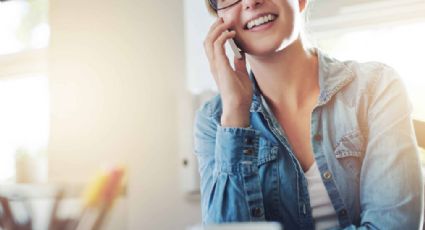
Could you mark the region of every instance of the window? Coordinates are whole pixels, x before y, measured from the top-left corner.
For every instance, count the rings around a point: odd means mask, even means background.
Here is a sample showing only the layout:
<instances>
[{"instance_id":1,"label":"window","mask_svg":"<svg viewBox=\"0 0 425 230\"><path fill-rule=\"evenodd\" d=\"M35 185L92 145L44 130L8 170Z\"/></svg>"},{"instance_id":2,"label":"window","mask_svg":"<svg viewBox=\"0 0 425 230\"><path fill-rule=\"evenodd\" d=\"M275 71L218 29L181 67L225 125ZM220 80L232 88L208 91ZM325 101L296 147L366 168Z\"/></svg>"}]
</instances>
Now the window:
<instances>
[{"instance_id":1,"label":"window","mask_svg":"<svg viewBox=\"0 0 425 230\"><path fill-rule=\"evenodd\" d=\"M49 27L47 21L47 10L48 4L47 0L14 0L12 1L0 2L0 55L15 53L30 49L45 48L49 42Z\"/></svg>"},{"instance_id":2,"label":"window","mask_svg":"<svg viewBox=\"0 0 425 230\"><path fill-rule=\"evenodd\" d=\"M376 29L368 29L352 32L345 33L340 36L318 40L319 46L332 55L342 60L347 60L352 59L362 61L379 61L387 64L396 69L402 78L408 91L409 96L413 104L413 115L415 119L425 120L425 104L423 101L425 98L425 70L423 67L423 55L425 52L425 46L423 42L425 39L425 22L420 23L411 23Z\"/></svg>"},{"instance_id":3,"label":"window","mask_svg":"<svg viewBox=\"0 0 425 230\"><path fill-rule=\"evenodd\" d=\"M48 84L46 75L41 74L28 74L27 76L23 75L0 81L0 106L1 110L0 117L0 153L0 180L4 180L9 179L14 176L15 154L19 148L24 148L32 154L37 154L46 147L48 135L49 111Z\"/></svg>"},{"instance_id":4,"label":"window","mask_svg":"<svg viewBox=\"0 0 425 230\"><path fill-rule=\"evenodd\" d=\"M28 153L38 153L47 146L49 125L49 105L46 51L45 50L49 43L49 27L47 21L47 0L13 0L13 1L0 1L0 183L7 181L13 181L15 174L15 156L18 149L26 149Z\"/></svg>"}]
</instances>

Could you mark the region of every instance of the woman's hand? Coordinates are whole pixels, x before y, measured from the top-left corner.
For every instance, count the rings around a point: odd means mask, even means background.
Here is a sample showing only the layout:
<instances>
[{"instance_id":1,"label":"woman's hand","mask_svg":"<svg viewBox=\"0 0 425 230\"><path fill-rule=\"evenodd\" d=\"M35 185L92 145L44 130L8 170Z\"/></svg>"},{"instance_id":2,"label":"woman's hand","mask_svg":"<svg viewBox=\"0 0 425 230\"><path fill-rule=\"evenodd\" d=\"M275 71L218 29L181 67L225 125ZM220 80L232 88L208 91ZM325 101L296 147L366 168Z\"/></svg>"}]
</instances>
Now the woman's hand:
<instances>
[{"instance_id":1,"label":"woman's hand","mask_svg":"<svg viewBox=\"0 0 425 230\"><path fill-rule=\"evenodd\" d=\"M223 105L223 113L221 117L221 125L224 127L247 127L250 125L249 114L249 110L251 105L253 92L252 84L249 78L244 54L242 54L242 59L234 58L234 63L235 69L232 69L228 57L226 56L224 44L227 40L235 37L236 33L235 31L228 31L229 25L223 22L222 18L219 18L211 27L204 42L204 48L209 61L211 72L220 92Z\"/></svg>"}]
</instances>

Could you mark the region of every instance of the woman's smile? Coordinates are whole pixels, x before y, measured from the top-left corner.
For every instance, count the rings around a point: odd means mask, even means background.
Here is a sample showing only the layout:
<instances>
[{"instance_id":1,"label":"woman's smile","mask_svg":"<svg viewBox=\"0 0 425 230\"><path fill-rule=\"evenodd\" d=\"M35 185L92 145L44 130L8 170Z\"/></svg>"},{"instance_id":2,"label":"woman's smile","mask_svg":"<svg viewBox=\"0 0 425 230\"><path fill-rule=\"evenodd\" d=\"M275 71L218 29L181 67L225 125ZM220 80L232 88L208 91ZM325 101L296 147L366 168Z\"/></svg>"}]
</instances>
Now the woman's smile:
<instances>
[{"instance_id":1,"label":"woman's smile","mask_svg":"<svg viewBox=\"0 0 425 230\"><path fill-rule=\"evenodd\" d=\"M277 17L277 15L269 13L265 13L267 14L264 14L257 16L250 20L245 25L244 29L246 30L253 31L257 31L262 29L260 28L265 28L266 25L270 25L274 22Z\"/></svg>"},{"instance_id":2,"label":"woman's smile","mask_svg":"<svg viewBox=\"0 0 425 230\"><path fill-rule=\"evenodd\" d=\"M258 26L256 26L248 30L250 32L259 32L267 30L272 27L275 23L275 21L270 21L265 23L264 23Z\"/></svg>"}]
</instances>

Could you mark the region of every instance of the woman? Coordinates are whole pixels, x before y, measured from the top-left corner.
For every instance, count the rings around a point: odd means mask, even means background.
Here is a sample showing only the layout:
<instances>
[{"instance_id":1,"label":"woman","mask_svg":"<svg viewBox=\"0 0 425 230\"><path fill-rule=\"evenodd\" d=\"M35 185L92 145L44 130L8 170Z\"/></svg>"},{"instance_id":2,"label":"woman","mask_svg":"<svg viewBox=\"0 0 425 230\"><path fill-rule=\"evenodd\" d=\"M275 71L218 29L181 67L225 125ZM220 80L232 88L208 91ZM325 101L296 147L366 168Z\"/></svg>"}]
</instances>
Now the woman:
<instances>
[{"instance_id":1,"label":"woman","mask_svg":"<svg viewBox=\"0 0 425 230\"><path fill-rule=\"evenodd\" d=\"M201 177L202 213L204 223L243 221L278 221L287 229L369 228L374 229L418 229L422 223L423 205L423 187L417 149L411 119L411 106L402 83L394 70L380 63L341 62L327 56L317 49L307 49L301 38L302 14L307 5L307 0L210 0L208 7L217 16L217 21L212 25L204 43L205 51L220 94L208 102L198 111L195 124L195 151L198 158ZM234 69L230 64L224 49L225 42L232 37L243 52L243 59L234 59ZM248 62L251 68L249 74L246 66Z\"/></svg>"}]
</instances>

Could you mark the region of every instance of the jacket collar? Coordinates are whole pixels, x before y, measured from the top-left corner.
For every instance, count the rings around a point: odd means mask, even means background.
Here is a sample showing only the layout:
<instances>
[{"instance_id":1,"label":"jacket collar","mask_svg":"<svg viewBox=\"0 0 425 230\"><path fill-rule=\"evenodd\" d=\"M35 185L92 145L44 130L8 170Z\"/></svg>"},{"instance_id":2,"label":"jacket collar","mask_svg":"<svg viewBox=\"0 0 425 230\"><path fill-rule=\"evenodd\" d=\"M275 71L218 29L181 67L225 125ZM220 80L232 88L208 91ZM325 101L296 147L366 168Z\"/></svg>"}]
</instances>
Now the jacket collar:
<instances>
[{"instance_id":1,"label":"jacket collar","mask_svg":"<svg viewBox=\"0 0 425 230\"><path fill-rule=\"evenodd\" d=\"M351 70L347 65L347 64L331 57L326 54L319 49L315 47L314 52L316 52L318 56L319 74L319 81L320 93L317 106L321 106L325 104L337 93L345 86L351 82L355 77L354 73ZM254 89L253 99L250 110L252 112L260 112L264 111L262 104L262 95L255 78L254 74L250 70L250 78L253 83L253 91Z\"/></svg>"}]
</instances>

